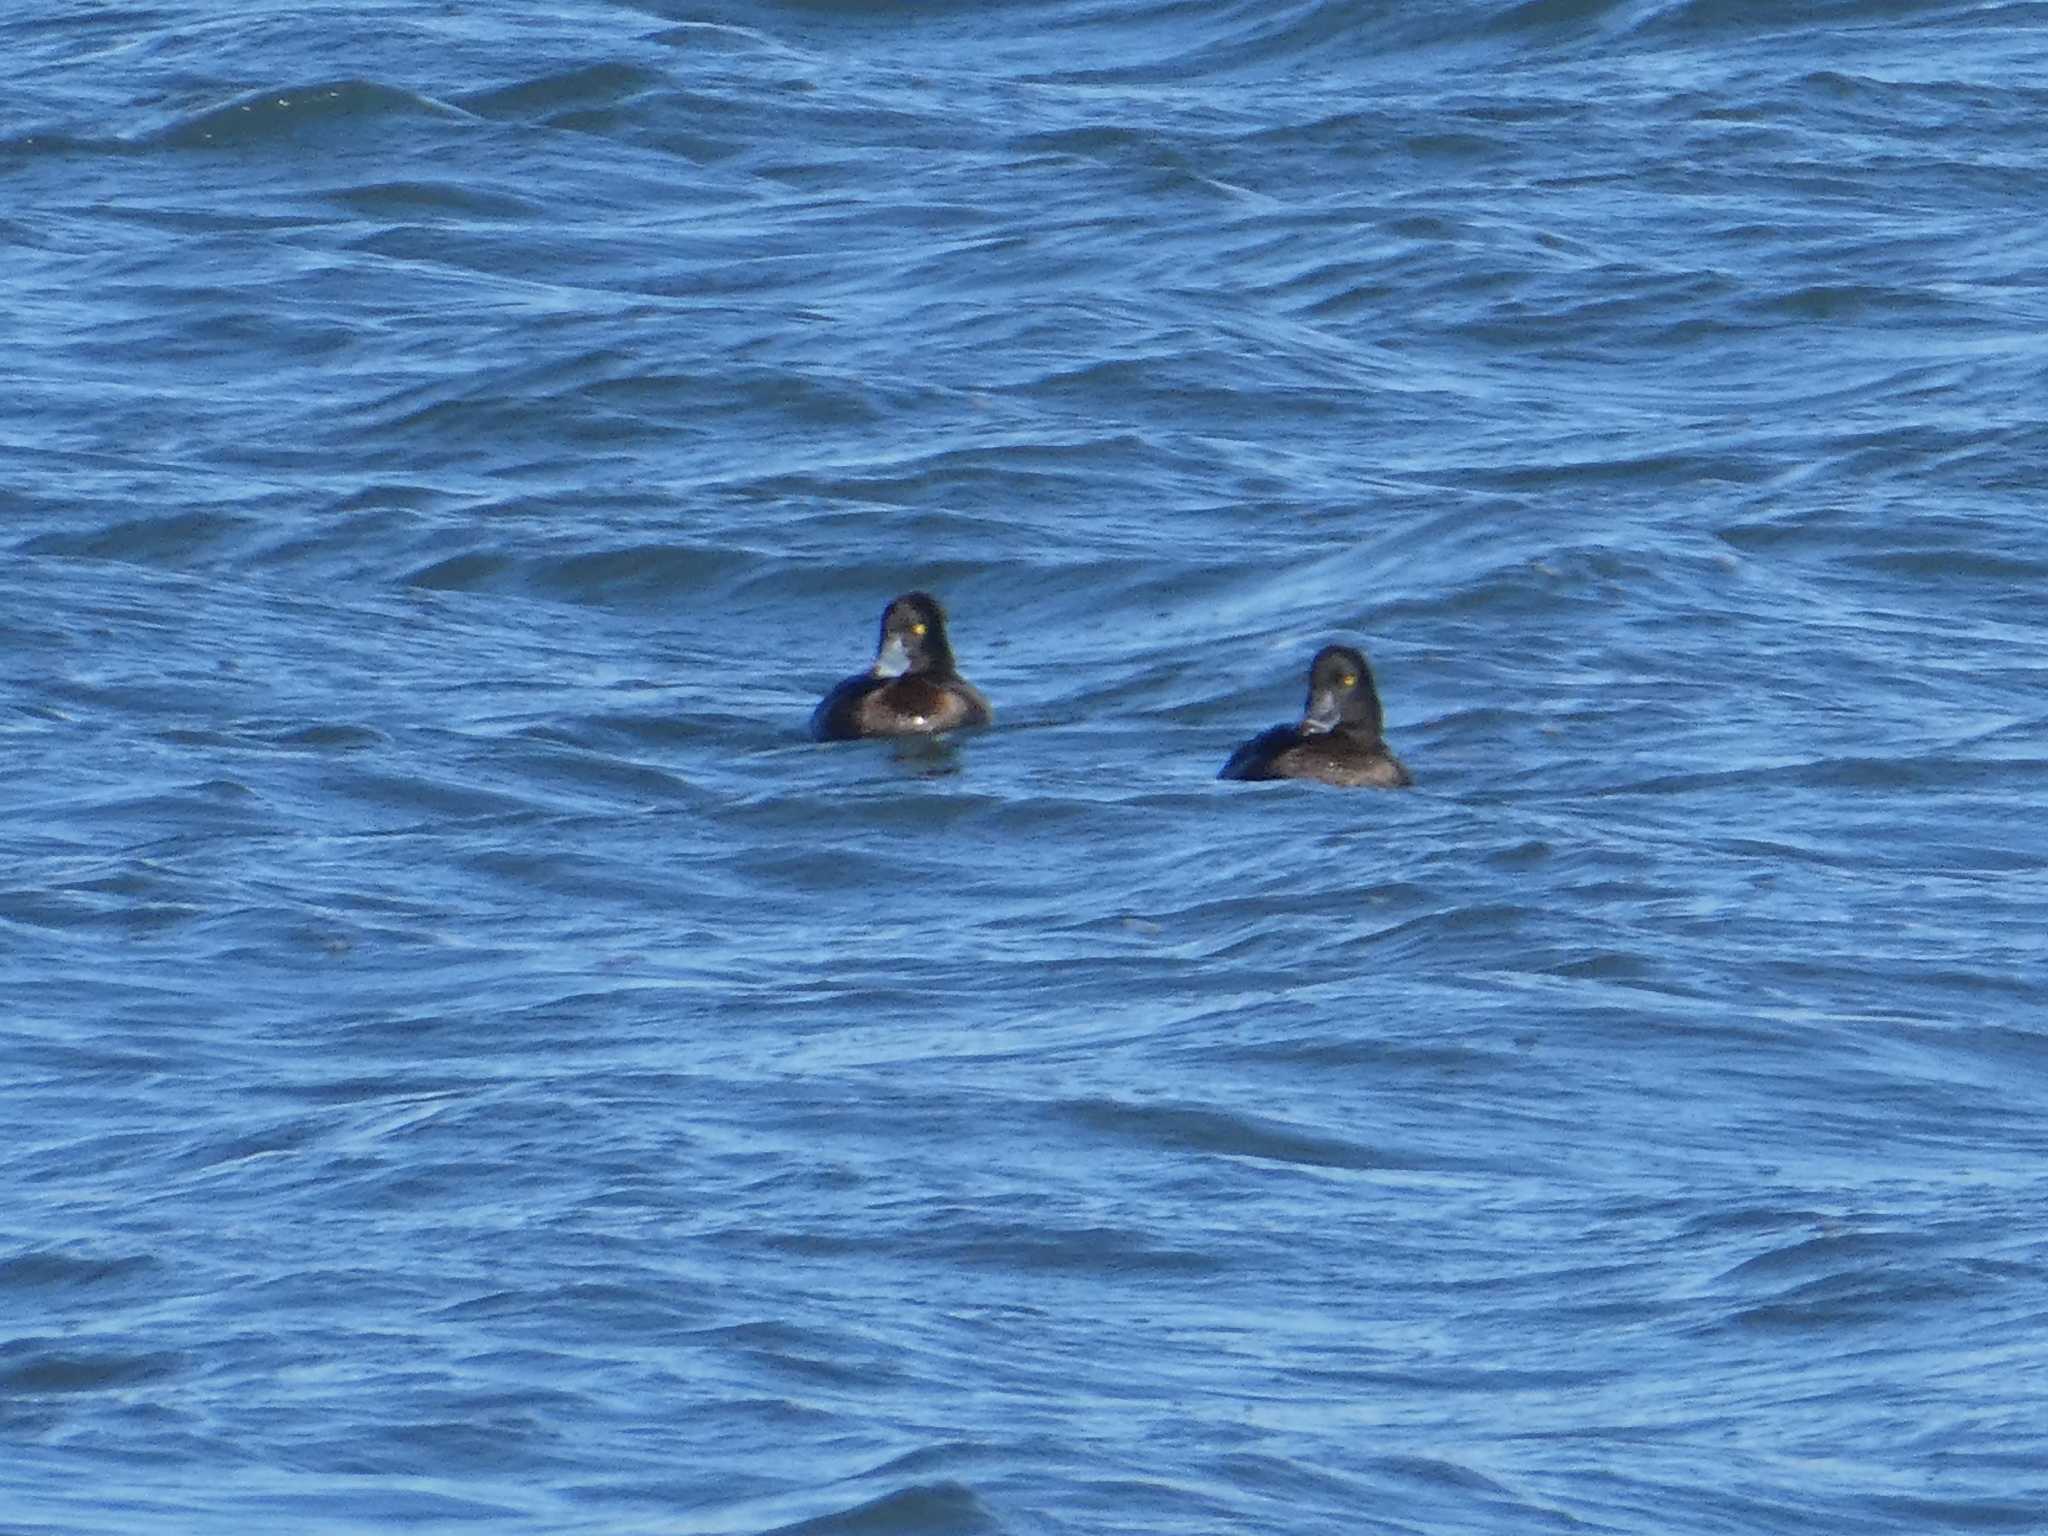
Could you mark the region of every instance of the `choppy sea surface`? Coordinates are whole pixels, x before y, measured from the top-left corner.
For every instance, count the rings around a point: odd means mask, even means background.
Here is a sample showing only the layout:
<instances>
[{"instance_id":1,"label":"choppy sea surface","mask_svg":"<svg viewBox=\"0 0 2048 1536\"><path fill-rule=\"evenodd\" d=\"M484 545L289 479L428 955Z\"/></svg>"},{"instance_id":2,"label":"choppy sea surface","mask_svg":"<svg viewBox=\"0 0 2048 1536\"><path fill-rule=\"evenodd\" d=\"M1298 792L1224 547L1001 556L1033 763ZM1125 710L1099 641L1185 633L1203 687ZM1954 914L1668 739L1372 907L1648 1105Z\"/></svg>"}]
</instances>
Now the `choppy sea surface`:
<instances>
[{"instance_id":1,"label":"choppy sea surface","mask_svg":"<svg viewBox=\"0 0 2048 1536\"><path fill-rule=\"evenodd\" d=\"M953 1533L1974 1532L2048 1529L2048 290L2048 7L2037 3L1225 0L1030 3L44 4L0 18L0 650L0 1531L14 1533ZM932 748L809 742L812 702L871 657L882 604L913 586L938 592L996 728ZM1412 792L1215 781L1234 744L1299 712L1309 654L1331 639L1368 649Z\"/></svg>"}]
</instances>

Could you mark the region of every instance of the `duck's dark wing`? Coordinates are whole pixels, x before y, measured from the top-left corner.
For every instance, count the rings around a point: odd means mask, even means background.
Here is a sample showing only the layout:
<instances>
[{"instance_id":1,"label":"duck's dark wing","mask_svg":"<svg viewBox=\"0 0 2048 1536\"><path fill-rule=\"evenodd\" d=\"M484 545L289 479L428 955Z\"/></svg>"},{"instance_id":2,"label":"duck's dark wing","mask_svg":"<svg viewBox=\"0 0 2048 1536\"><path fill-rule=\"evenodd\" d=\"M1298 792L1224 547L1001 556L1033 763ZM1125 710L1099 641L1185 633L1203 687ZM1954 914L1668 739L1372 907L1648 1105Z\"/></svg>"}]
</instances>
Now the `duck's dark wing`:
<instances>
[{"instance_id":1,"label":"duck's dark wing","mask_svg":"<svg viewBox=\"0 0 2048 1536\"><path fill-rule=\"evenodd\" d=\"M1224 769L1222 777L1259 780L1278 779L1309 780L1340 787L1403 788L1413 783L1406 769L1377 738L1362 739L1344 729L1325 733L1308 732L1298 727L1275 727L1241 747Z\"/></svg>"},{"instance_id":2,"label":"duck's dark wing","mask_svg":"<svg viewBox=\"0 0 2048 1536\"><path fill-rule=\"evenodd\" d=\"M863 734L861 726L861 705L868 695L887 684L891 680L868 672L847 677L832 688L816 707L810 721L810 729L814 739L821 741L856 739Z\"/></svg>"},{"instance_id":3,"label":"duck's dark wing","mask_svg":"<svg viewBox=\"0 0 2048 1536\"><path fill-rule=\"evenodd\" d=\"M1271 770L1274 760L1299 742L1301 734L1299 725L1281 725L1269 728L1237 748L1219 773L1220 779L1257 780L1273 777Z\"/></svg>"},{"instance_id":4,"label":"duck's dark wing","mask_svg":"<svg viewBox=\"0 0 2048 1536\"><path fill-rule=\"evenodd\" d=\"M943 723L937 728L947 729L988 726L993 722L993 709L985 695L977 688L955 673L945 685L946 702L938 717Z\"/></svg>"}]
</instances>

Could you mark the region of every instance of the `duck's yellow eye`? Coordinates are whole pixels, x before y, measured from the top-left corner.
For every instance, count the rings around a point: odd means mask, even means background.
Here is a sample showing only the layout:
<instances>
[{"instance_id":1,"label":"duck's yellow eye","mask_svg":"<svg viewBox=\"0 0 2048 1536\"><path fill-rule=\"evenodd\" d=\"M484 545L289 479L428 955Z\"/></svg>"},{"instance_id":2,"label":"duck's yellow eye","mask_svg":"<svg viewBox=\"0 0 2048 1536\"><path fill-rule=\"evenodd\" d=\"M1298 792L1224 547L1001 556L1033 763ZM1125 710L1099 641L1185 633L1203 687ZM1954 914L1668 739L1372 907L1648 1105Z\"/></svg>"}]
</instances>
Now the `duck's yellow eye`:
<instances>
[{"instance_id":1,"label":"duck's yellow eye","mask_svg":"<svg viewBox=\"0 0 2048 1536\"><path fill-rule=\"evenodd\" d=\"M1339 681L1342 687L1349 688L1355 686L1358 680L1356 673L1344 673Z\"/></svg>"},{"instance_id":2,"label":"duck's yellow eye","mask_svg":"<svg viewBox=\"0 0 2048 1536\"><path fill-rule=\"evenodd\" d=\"M922 622L913 625L912 632L915 636L923 637L928 632L928 625Z\"/></svg>"}]
</instances>

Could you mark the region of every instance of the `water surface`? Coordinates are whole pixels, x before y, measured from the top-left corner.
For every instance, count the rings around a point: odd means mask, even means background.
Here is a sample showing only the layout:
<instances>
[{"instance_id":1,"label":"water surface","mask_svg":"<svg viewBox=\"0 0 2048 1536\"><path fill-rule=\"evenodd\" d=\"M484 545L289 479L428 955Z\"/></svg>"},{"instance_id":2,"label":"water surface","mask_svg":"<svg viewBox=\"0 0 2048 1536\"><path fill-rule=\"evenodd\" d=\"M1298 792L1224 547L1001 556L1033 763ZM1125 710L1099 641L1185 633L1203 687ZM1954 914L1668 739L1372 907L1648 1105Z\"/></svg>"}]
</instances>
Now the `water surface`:
<instances>
[{"instance_id":1,"label":"water surface","mask_svg":"<svg viewBox=\"0 0 2048 1536\"><path fill-rule=\"evenodd\" d=\"M2042 1170L2048 1143L2048 680L2044 249L2037 224L2048 42L2038 5L1673 3L607 4L211 8L57 5L0 22L16 85L0 108L0 549L0 758L0 1526L26 1532L1345 1532L1976 1532L2048 1525ZM882 604L912 586L938 591L998 728L936 749L807 741L811 704L869 657ZM1308 656L1340 638L1371 653L1411 793L1216 783L1233 745L1299 710Z\"/></svg>"}]
</instances>

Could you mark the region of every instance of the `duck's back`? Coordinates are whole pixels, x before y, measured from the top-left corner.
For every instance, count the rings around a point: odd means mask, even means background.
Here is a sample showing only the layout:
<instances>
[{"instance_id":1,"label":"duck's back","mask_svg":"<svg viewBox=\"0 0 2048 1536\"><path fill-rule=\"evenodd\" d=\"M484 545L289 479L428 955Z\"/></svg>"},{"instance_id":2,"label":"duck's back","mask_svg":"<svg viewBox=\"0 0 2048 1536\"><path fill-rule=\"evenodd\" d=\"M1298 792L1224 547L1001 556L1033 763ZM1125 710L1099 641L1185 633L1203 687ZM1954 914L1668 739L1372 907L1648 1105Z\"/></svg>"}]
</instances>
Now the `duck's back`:
<instances>
[{"instance_id":1,"label":"duck's back","mask_svg":"<svg viewBox=\"0 0 2048 1536\"><path fill-rule=\"evenodd\" d=\"M1345 732L1310 733L1297 726L1275 726L1242 745L1227 762L1219 777L1242 780L1305 779L1342 787L1409 787L1413 778L1380 740L1363 741Z\"/></svg>"},{"instance_id":2,"label":"duck's back","mask_svg":"<svg viewBox=\"0 0 2048 1536\"><path fill-rule=\"evenodd\" d=\"M844 679L830 690L816 707L810 722L811 735L819 741L856 739L864 733L858 728L861 706L868 695L885 685L890 680L869 674L858 674Z\"/></svg>"},{"instance_id":3,"label":"duck's back","mask_svg":"<svg viewBox=\"0 0 2048 1536\"><path fill-rule=\"evenodd\" d=\"M989 724L993 713L985 697L964 679L912 674L894 678L859 675L842 680L820 703L811 720L812 735L821 741L883 736L919 735Z\"/></svg>"},{"instance_id":4,"label":"duck's back","mask_svg":"<svg viewBox=\"0 0 2048 1536\"><path fill-rule=\"evenodd\" d=\"M1297 726L1282 725L1270 728L1240 745L1232 754L1218 775L1222 779L1253 781L1288 776L1271 770L1273 763L1297 742L1301 734Z\"/></svg>"}]
</instances>

